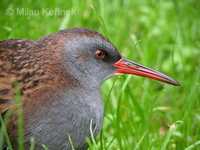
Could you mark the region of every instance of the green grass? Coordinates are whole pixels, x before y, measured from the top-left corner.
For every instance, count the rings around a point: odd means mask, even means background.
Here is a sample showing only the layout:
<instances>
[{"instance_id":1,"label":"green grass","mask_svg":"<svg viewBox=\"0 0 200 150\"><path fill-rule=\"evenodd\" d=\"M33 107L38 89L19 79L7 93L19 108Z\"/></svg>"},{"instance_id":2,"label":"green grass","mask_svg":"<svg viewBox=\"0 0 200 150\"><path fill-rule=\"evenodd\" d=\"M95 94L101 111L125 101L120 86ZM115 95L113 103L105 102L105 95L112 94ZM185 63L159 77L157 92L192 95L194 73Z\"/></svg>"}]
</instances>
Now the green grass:
<instances>
[{"instance_id":1,"label":"green grass","mask_svg":"<svg viewBox=\"0 0 200 150\"><path fill-rule=\"evenodd\" d=\"M11 38L17 38L38 39L46 35L64 28L79 26L93 29L108 37L119 50L121 54L129 59L160 71L176 79L181 83L181 87L176 87L149 79L128 75L117 77L110 79L103 84L102 91L105 107L105 116L102 130L95 142L95 146L90 145L90 150L95 149L115 150L119 149L124 150L158 150L162 149L177 150L189 149L196 150L200 149L200 70L200 0L129 0L123 1L115 0L107 1L103 0L95 1L94 0L84 1L71 0L65 1L43 1L23 0L19 2L9 1L4 0L0 2L1 9L0 10L1 17L0 18L0 40ZM42 14L43 8L51 10L58 8L71 11L75 10L75 14L67 15L52 15ZM22 15L16 14L17 9L26 8L30 10L37 10L41 13L37 15L26 14ZM5 13L8 8L13 8L14 14L9 16ZM180 120L182 123L174 123Z\"/></svg>"}]
</instances>

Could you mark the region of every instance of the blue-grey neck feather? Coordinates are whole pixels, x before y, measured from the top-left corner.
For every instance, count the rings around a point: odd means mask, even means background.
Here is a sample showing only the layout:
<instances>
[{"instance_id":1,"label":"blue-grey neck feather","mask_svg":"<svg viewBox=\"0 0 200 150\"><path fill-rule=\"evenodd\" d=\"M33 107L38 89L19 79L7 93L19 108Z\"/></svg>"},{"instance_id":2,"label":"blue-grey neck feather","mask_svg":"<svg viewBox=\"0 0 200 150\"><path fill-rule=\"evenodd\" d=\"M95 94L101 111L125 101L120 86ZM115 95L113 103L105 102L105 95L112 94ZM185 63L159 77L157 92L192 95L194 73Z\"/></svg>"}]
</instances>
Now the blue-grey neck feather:
<instances>
[{"instance_id":1,"label":"blue-grey neck feather","mask_svg":"<svg viewBox=\"0 0 200 150\"><path fill-rule=\"evenodd\" d=\"M48 113L43 116L42 113L38 114L33 114L37 119L37 124L34 119L34 124L28 124L26 129L32 133L36 140L38 147L36 146L37 149L40 149L42 144L48 143L48 148L51 149L60 149L58 150L67 149L71 149L71 146L69 142L68 135L71 137L72 141L77 141L73 143L76 150L83 150L88 147L85 141L85 137L90 137L90 133L89 129L91 120L93 120L93 124L92 124L94 136L96 136L101 129L103 114L103 107L101 97L100 89L98 90L90 89L92 90L85 90L84 87L81 89L73 90L69 88L65 94L61 95L57 100L53 99L48 103L51 103L51 108L47 105L42 107L41 112L48 110ZM52 132L49 135L49 129ZM29 136L28 134L24 136ZM59 137L56 136L59 135ZM85 145L82 144L85 143Z\"/></svg>"}]
</instances>

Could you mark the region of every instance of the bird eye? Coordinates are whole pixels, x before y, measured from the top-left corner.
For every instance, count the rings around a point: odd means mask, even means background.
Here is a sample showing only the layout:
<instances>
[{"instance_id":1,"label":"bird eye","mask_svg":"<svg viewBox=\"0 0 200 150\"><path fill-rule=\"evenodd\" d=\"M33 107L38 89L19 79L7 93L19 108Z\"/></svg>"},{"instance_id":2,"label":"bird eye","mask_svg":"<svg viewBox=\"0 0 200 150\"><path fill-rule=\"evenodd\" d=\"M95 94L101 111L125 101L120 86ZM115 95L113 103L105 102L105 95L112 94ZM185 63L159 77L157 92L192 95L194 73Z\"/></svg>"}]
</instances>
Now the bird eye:
<instances>
[{"instance_id":1,"label":"bird eye","mask_svg":"<svg viewBox=\"0 0 200 150\"><path fill-rule=\"evenodd\" d=\"M96 57L99 58L103 58L105 56L105 52L102 50L97 50L95 53Z\"/></svg>"}]
</instances>

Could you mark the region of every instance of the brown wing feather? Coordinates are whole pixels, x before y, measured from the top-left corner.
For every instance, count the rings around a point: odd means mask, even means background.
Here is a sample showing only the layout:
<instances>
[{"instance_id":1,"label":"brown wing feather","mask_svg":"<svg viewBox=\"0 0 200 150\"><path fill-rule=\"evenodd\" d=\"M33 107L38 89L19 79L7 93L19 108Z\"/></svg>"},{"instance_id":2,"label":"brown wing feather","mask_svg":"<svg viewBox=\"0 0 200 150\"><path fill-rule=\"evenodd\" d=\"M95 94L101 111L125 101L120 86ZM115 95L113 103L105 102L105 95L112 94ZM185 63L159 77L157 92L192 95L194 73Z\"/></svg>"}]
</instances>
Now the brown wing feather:
<instances>
[{"instance_id":1,"label":"brown wing feather","mask_svg":"<svg viewBox=\"0 0 200 150\"><path fill-rule=\"evenodd\" d=\"M25 105L24 113L30 112L34 109L42 104L47 102L47 100L51 98L53 92L55 96L61 87L61 89L68 83L68 77L66 73L65 69L63 65L63 41L60 35L55 34L51 34L46 36L41 39L36 41L32 40L20 39L10 39L0 42L0 114L6 111L12 103L14 99L14 87L13 85L15 81L19 81L22 98L23 105Z\"/></svg>"},{"instance_id":2,"label":"brown wing feather","mask_svg":"<svg viewBox=\"0 0 200 150\"><path fill-rule=\"evenodd\" d=\"M0 42L0 113L2 113L8 109L14 98L14 85L13 85L16 80L18 80L19 74L19 70L18 66L19 62L18 58L20 57L20 54L28 49L30 44L33 43L33 40L19 39L9 39Z\"/></svg>"}]
</instances>

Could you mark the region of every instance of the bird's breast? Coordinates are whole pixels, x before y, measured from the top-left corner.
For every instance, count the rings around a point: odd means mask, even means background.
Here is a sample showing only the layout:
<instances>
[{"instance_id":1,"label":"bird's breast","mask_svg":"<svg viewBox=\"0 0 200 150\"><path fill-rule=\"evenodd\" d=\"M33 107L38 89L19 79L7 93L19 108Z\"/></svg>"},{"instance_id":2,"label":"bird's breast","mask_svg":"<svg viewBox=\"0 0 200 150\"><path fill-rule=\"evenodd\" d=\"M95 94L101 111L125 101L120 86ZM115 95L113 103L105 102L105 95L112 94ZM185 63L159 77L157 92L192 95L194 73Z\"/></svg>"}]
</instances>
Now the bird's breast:
<instances>
[{"instance_id":1,"label":"bird's breast","mask_svg":"<svg viewBox=\"0 0 200 150\"><path fill-rule=\"evenodd\" d=\"M26 119L26 125L25 129L28 131L28 135L24 135L29 137L34 136L39 146L40 145L45 144L50 149L56 149L60 147L59 149L69 149L72 147L69 143L69 137L72 141L76 141L74 145L76 149L83 148L87 145L85 141L85 137L90 137L90 125L92 128L94 136L96 136L100 130L102 125L103 113L103 107L102 103L100 89L99 91L95 90L91 91L82 91L77 89L72 91L68 90L62 94L58 95L56 98L54 97L44 106L36 110L32 115L32 119Z\"/></svg>"}]
</instances>

